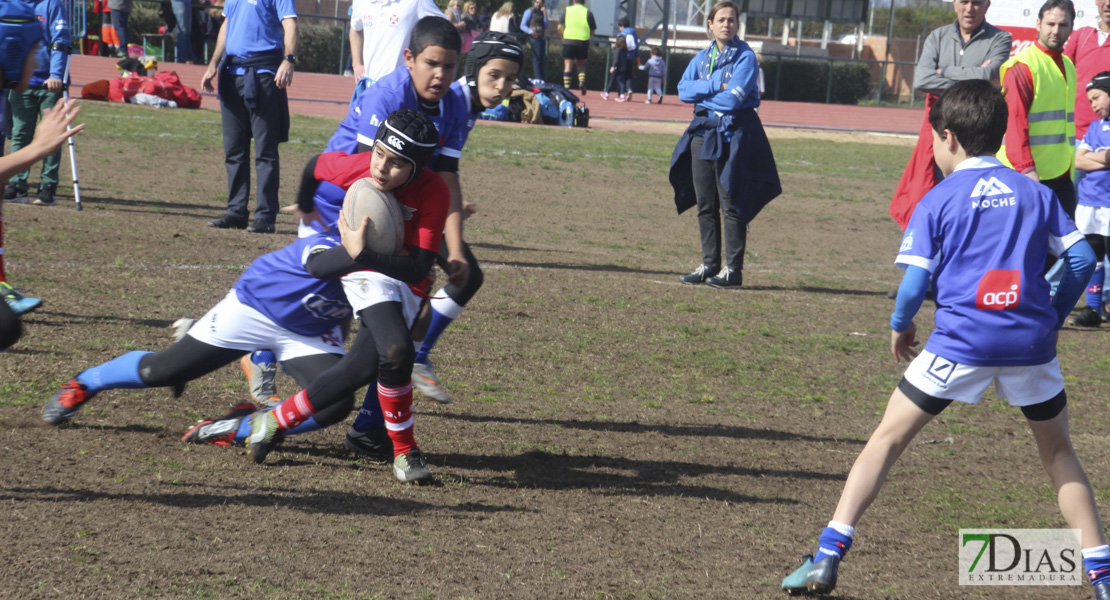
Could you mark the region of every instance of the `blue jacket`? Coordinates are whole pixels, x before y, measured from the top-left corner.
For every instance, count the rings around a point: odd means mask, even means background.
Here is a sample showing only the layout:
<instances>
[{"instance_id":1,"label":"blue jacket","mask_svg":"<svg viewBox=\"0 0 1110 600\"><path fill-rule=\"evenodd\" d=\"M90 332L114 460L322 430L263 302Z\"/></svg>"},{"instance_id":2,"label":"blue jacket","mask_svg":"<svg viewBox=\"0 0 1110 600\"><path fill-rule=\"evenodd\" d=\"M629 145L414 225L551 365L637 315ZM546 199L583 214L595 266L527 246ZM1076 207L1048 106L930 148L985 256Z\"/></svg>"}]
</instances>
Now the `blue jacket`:
<instances>
[{"instance_id":1,"label":"blue jacket","mask_svg":"<svg viewBox=\"0 0 1110 600\"><path fill-rule=\"evenodd\" d=\"M760 103L758 88L759 67L755 54L746 43L734 37L719 54L714 52L716 43L701 51L692 59L678 84L678 94L681 101L719 113L729 114L748 108L758 107ZM720 86L727 82L727 88L722 91Z\"/></svg>"},{"instance_id":2,"label":"blue jacket","mask_svg":"<svg viewBox=\"0 0 1110 600\"><path fill-rule=\"evenodd\" d=\"M71 44L70 26L64 3L60 0L42 0L34 4L34 10L39 20L43 23L44 33L43 40L36 52L37 67L33 71L28 85L33 88L42 88L45 80L49 78L62 79L65 73L67 55L64 51L50 50L54 43Z\"/></svg>"},{"instance_id":3,"label":"blue jacket","mask_svg":"<svg viewBox=\"0 0 1110 600\"><path fill-rule=\"evenodd\" d=\"M727 192L735 209L745 223L750 222L768 202L781 194L781 184L770 145L755 109L760 103L758 88L758 65L754 53L747 44L734 37L720 54L713 52L716 44L698 53L688 66L678 85L679 96L682 101L695 104L693 120L678 142L673 153L669 178L675 193L676 210L680 213L696 205L691 165L693 160L713 161L722 164L720 182ZM705 140L699 157L693 157L690 152L692 136L701 136Z\"/></svg>"}]
</instances>

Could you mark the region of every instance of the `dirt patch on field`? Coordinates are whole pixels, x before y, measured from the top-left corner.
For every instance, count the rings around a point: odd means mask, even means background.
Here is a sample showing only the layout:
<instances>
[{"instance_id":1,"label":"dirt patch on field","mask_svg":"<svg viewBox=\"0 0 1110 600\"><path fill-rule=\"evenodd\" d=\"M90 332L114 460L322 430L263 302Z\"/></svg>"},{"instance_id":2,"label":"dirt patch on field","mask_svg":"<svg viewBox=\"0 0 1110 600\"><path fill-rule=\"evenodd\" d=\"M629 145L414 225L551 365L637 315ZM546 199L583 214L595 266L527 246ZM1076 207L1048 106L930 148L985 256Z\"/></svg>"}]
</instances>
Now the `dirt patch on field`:
<instances>
[{"instance_id":1,"label":"dirt patch on field","mask_svg":"<svg viewBox=\"0 0 1110 600\"><path fill-rule=\"evenodd\" d=\"M263 466L252 465L239 449L186 446L178 438L197 418L220 414L247 394L234 364L193 382L178 401L165 390L110 391L94 399L69 428L44 428L37 417L50 393L75 373L128 351L164 349L174 318L200 315L217 302L254 257L293 241L294 226L283 218L274 237L204 227L225 209L217 113L166 114L117 105L89 109L90 128L80 142L86 208L5 206L8 276L47 302L26 320L26 338L0 357L0 502L3 506L0 598L584 598L778 598L778 585L829 519L845 475L902 371L886 354L898 232L884 209L908 150L819 137L775 142L786 191L752 223L744 290L727 292L677 283L699 260L694 215L676 216L666 178L669 138L625 132L476 128L464 157L464 186L482 211L467 224L468 237L485 270L485 285L434 354L441 375L458 402L444 407L418 399L415 431L438 479L434 486L398 485L386 464L351 456L341 446L346 425L287 440ZM946 411L907 451L865 522L841 575L840 598L963 598L957 583L956 530L961 527L1063 527L1020 414L998 402ZM1110 471L1104 370L1086 368L1080 358L1103 356L1101 333L1070 333L1061 341L1078 448L1104 498ZM296 118L292 143L283 146L282 197L290 200L302 166L322 145L335 123ZM1087 589L978 588L983 598L1073 598ZM927 306L918 322L924 333L932 313ZM293 393L292 380L280 377L280 392Z\"/></svg>"}]
</instances>

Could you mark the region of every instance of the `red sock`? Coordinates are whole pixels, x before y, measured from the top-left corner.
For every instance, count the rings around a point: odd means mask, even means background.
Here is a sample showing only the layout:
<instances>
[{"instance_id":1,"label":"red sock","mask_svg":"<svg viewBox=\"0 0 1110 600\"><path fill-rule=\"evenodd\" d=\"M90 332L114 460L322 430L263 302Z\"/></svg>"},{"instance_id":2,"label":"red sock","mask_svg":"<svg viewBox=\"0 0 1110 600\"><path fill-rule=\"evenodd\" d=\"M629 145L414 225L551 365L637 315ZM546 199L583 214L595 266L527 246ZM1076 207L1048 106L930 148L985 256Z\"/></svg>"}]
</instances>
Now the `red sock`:
<instances>
[{"instance_id":1,"label":"red sock","mask_svg":"<svg viewBox=\"0 0 1110 600\"><path fill-rule=\"evenodd\" d=\"M384 415L385 424L389 435L393 443L394 455L406 454L417 447L414 437L413 429L412 400L412 387L411 383L403 387L387 387L378 383L378 395Z\"/></svg>"},{"instance_id":2,"label":"red sock","mask_svg":"<svg viewBox=\"0 0 1110 600\"><path fill-rule=\"evenodd\" d=\"M6 275L4 268L4 259L3 236L3 226L2 203L0 201L0 282L7 282ZM0 144L2 144L1 140Z\"/></svg>"},{"instance_id":3,"label":"red sock","mask_svg":"<svg viewBox=\"0 0 1110 600\"><path fill-rule=\"evenodd\" d=\"M313 416L317 411L313 408L308 399L306 390L302 390L297 393L274 408L273 413L279 425L279 431L287 431L295 428Z\"/></svg>"}]
</instances>

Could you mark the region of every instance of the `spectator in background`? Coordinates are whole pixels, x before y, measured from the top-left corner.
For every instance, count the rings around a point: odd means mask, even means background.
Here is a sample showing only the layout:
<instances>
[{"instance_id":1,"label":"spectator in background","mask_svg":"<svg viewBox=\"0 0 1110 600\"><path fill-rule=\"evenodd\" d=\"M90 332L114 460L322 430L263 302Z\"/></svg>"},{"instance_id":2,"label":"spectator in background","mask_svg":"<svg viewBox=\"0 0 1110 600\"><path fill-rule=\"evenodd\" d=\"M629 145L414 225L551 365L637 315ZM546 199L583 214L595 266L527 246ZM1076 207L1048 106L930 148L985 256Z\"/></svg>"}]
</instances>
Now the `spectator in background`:
<instances>
[{"instance_id":1,"label":"spectator in background","mask_svg":"<svg viewBox=\"0 0 1110 600\"><path fill-rule=\"evenodd\" d=\"M651 104L653 93L658 94L659 98L657 103L662 103L663 97L663 80L665 73L666 66L659 47L651 47L651 57L644 65L640 66L640 70L648 70L648 87L646 103Z\"/></svg>"},{"instance_id":2,"label":"spectator in background","mask_svg":"<svg viewBox=\"0 0 1110 600\"><path fill-rule=\"evenodd\" d=\"M134 0L107 0L107 5L111 12L111 23L118 39L118 47L117 56L126 58L128 53L129 35L128 21L133 8L133 4Z\"/></svg>"},{"instance_id":3,"label":"spectator in background","mask_svg":"<svg viewBox=\"0 0 1110 600\"><path fill-rule=\"evenodd\" d=\"M573 77L576 67L578 76L578 89L584 96L587 92L586 81L586 65L588 56L589 42L593 36L596 29L596 22L593 14L584 5L584 0L573 0L572 4L566 7L562 23L558 26L563 38L563 47L562 54L564 61L563 86L569 89L573 86Z\"/></svg>"},{"instance_id":4,"label":"spectator in background","mask_svg":"<svg viewBox=\"0 0 1110 600\"><path fill-rule=\"evenodd\" d=\"M489 30L496 32L508 34L513 32L514 27L513 18L514 18L513 11L514 8L512 2L505 2L491 19Z\"/></svg>"},{"instance_id":5,"label":"spectator in background","mask_svg":"<svg viewBox=\"0 0 1110 600\"><path fill-rule=\"evenodd\" d=\"M679 277L683 283L734 289L742 288L742 273L748 225L765 205L781 193L781 185L771 147L755 108L761 104L757 90L758 62L751 48L737 37L739 9L732 1L714 4L708 15L707 27L713 42L691 60L678 85L679 99L694 106L694 117L674 149L669 179L674 191L676 208L680 213L696 205L702 252L702 264L692 273ZM722 266L722 226L724 233L724 262Z\"/></svg>"},{"instance_id":6,"label":"spectator in background","mask_svg":"<svg viewBox=\"0 0 1110 600\"><path fill-rule=\"evenodd\" d=\"M352 52L352 68L356 79L367 78L370 82L377 81L404 63L404 49L408 47L412 30L418 20L428 16L441 17L455 13L462 19L457 9L458 1L453 0L444 14L432 0L358 0L353 7L349 36Z\"/></svg>"},{"instance_id":7,"label":"spectator in background","mask_svg":"<svg viewBox=\"0 0 1110 600\"><path fill-rule=\"evenodd\" d=\"M461 36L465 31L464 15L461 9L461 0L449 0L448 7L444 12L444 14L448 21L452 23L459 32Z\"/></svg>"},{"instance_id":8,"label":"spectator in background","mask_svg":"<svg viewBox=\"0 0 1110 600\"><path fill-rule=\"evenodd\" d=\"M475 2L471 1L467 1L463 6L463 25L462 36L463 42L462 51L464 54L468 52L473 41L482 31L482 27L477 14L477 6Z\"/></svg>"},{"instance_id":9,"label":"spectator in background","mask_svg":"<svg viewBox=\"0 0 1110 600\"><path fill-rule=\"evenodd\" d=\"M112 26L111 10L108 6L108 0L95 0L93 6L93 14L101 14L100 41L98 52L98 56L115 56L118 51L119 40L115 30Z\"/></svg>"},{"instance_id":10,"label":"spectator in background","mask_svg":"<svg viewBox=\"0 0 1110 600\"><path fill-rule=\"evenodd\" d=\"M955 0L953 4L956 18L954 23L939 27L931 32L926 39L914 73L915 89L926 94L925 115L914 152L901 177L891 202L890 214L904 231L917 203L941 178L933 156L933 144L932 129L928 122L929 111L940 94L958 81L972 79L998 81L1000 66L1009 58L1012 42L1011 34L985 22L986 14L990 6L990 0Z\"/></svg>"},{"instance_id":11,"label":"spectator in background","mask_svg":"<svg viewBox=\"0 0 1110 600\"><path fill-rule=\"evenodd\" d=\"M192 32L193 18L191 0L172 0L172 7L177 26L176 53L175 62L189 64L195 64L196 58L193 53L192 38Z\"/></svg>"},{"instance_id":12,"label":"spectator in background","mask_svg":"<svg viewBox=\"0 0 1110 600\"><path fill-rule=\"evenodd\" d=\"M523 13L520 24L521 30L528 35L531 46L533 73L532 79L545 81L546 47L546 32L549 26L544 0L534 0L532 6Z\"/></svg>"},{"instance_id":13,"label":"spectator in background","mask_svg":"<svg viewBox=\"0 0 1110 600\"><path fill-rule=\"evenodd\" d=\"M629 86L630 74L628 70L627 47L625 37L617 35L612 48L611 65L609 71L609 84L601 94L602 100L609 100L609 91L615 87L618 93L617 102L625 102L627 99L625 87Z\"/></svg>"},{"instance_id":14,"label":"spectator in background","mask_svg":"<svg viewBox=\"0 0 1110 600\"><path fill-rule=\"evenodd\" d=\"M242 229L254 233L273 233L279 207L278 192L280 178L278 144L288 140L289 118L286 88L291 85L296 61L297 17L293 0L228 0L223 11L224 20L217 38L217 43L201 84L203 90L209 92L219 90L226 166L228 178L228 209L226 215L207 224L212 227ZM247 227L250 188L250 172L249 157L252 137L255 145L255 164L258 182L254 223Z\"/></svg>"},{"instance_id":15,"label":"spectator in background","mask_svg":"<svg viewBox=\"0 0 1110 600\"><path fill-rule=\"evenodd\" d=\"M625 70L627 77L625 83L625 87L622 91L627 100L631 100L632 93L631 86L631 77L639 65L640 59L638 49L638 41L636 31L632 26L628 18L622 17L618 22L618 26L622 28L618 33L618 37L623 37L626 45L626 58L627 64Z\"/></svg>"},{"instance_id":16,"label":"spectator in background","mask_svg":"<svg viewBox=\"0 0 1110 600\"><path fill-rule=\"evenodd\" d=\"M1086 86L1096 74L1110 69L1110 0L1094 0L1098 13L1099 19L1097 27L1083 27L1075 31L1068 40L1064 50L1064 55L1071 59L1075 66L1077 78L1075 110L1076 141L1082 141L1091 122L1099 118L1092 109L1087 97ZM1081 179L1085 171L1077 170L1077 179Z\"/></svg>"},{"instance_id":17,"label":"spectator in background","mask_svg":"<svg viewBox=\"0 0 1110 600\"><path fill-rule=\"evenodd\" d=\"M27 90L23 92L12 90L9 99L13 122L11 150L13 154L32 142L38 121L45 110L53 109L62 97L63 81L71 38L69 24L63 0L42 0L34 4L34 11L42 26L43 37L35 52L36 67L31 74ZM43 206L55 206L61 154L60 145L55 151L44 158L40 178L37 197L32 204ZM5 202L28 203L29 167L12 176L4 196Z\"/></svg>"}]
</instances>

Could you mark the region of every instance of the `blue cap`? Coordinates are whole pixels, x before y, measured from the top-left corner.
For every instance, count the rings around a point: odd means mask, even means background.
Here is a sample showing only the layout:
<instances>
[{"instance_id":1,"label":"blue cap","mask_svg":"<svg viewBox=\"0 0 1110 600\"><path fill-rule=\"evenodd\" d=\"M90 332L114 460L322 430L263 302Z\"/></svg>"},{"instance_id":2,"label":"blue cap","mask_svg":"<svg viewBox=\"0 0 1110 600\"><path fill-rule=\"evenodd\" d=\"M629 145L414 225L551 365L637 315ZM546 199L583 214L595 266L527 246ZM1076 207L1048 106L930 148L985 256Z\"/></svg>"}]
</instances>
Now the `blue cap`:
<instances>
[{"instance_id":1,"label":"blue cap","mask_svg":"<svg viewBox=\"0 0 1110 600\"><path fill-rule=\"evenodd\" d=\"M0 69L3 73L3 88L11 89L19 84L23 74L23 66L27 56L44 37L43 27L31 5L21 0L0 0Z\"/></svg>"}]
</instances>

